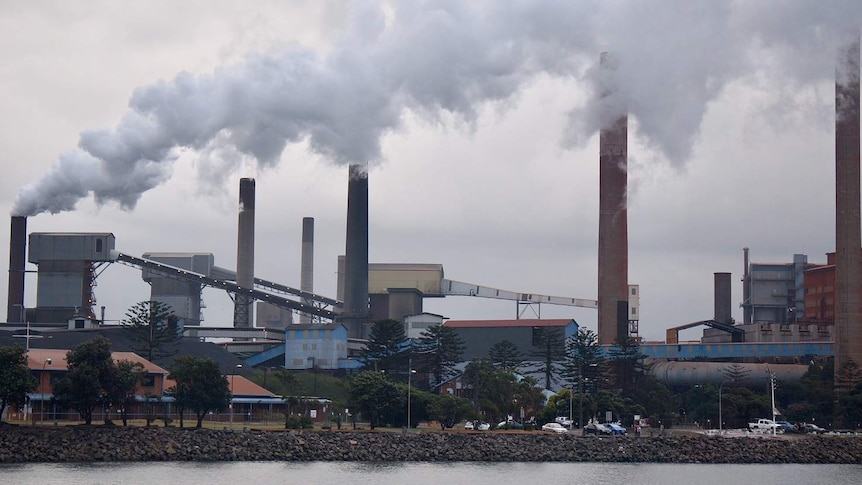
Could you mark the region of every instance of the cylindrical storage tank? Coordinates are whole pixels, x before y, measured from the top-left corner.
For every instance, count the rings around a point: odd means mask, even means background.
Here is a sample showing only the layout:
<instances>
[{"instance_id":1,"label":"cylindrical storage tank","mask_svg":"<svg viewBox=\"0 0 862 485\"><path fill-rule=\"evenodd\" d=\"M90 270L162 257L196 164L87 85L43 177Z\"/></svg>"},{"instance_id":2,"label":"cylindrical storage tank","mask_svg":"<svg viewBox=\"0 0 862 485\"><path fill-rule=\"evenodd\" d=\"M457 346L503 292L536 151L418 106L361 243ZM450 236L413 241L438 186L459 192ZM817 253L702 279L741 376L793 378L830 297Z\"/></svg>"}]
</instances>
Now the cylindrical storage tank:
<instances>
[{"instance_id":1,"label":"cylindrical storage tank","mask_svg":"<svg viewBox=\"0 0 862 485\"><path fill-rule=\"evenodd\" d=\"M252 289L254 285L254 243L255 221L255 180L251 178L241 178L239 188L238 240L237 247L237 259L236 282L241 288ZM234 317L234 328L248 328L252 326L252 304L253 300L250 296L237 294L235 298Z\"/></svg>"},{"instance_id":2,"label":"cylindrical storage tank","mask_svg":"<svg viewBox=\"0 0 862 485\"><path fill-rule=\"evenodd\" d=\"M770 372L774 374L777 380L788 382L799 382L810 366L799 364L765 364L743 363L709 362L674 362L655 362L650 368L650 372L655 378L671 388L681 388L707 384L719 386L722 382L731 381L736 385L752 388L757 388L768 384Z\"/></svg>"},{"instance_id":3,"label":"cylindrical storage tank","mask_svg":"<svg viewBox=\"0 0 862 485\"><path fill-rule=\"evenodd\" d=\"M714 275L714 320L721 323L732 324L732 310L731 293L732 289L731 282L731 274L724 272L716 272Z\"/></svg>"},{"instance_id":4,"label":"cylindrical storage tank","mask_svg":"<svg viewBox=\"0 0 862 485\"><path fill-rule=\"evenodd\" d=\"M313 280L314 252L314 218L310 217L304 217L302 221L302 231L301 262L300 289L304 292L313 293L314 289ZM302 313L300 316L300 323L311 323L311 315ZM305 304L311 306L312 302L308 300L302 300Z\"/></svg>"},{"instance_id":5,"label":"cylindrical storage tank","mask_svg":"<svg viewBox=\"0 0 862 485\"><path fill-rule=\"evenodd\" d=\"M11 217L10 240L9 267L7 294L7 322L23 322L25 309L24 304L25 274L27 233L27 218L22 216L15 216Z\"/></svg>"}]
</instances>

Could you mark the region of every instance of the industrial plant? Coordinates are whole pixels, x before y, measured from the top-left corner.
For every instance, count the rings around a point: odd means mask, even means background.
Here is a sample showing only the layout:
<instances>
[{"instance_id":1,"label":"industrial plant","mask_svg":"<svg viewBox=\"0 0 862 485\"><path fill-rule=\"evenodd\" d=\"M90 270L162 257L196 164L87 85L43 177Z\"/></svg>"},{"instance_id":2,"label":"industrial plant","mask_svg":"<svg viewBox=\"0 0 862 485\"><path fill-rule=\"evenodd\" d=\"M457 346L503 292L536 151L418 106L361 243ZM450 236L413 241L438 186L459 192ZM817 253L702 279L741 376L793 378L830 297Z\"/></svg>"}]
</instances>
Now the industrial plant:
<instances>
[{"instance_id":1,"label":"industrial plant","mask_svg":"<svg viewBox=\"0 0 862 485\"><path fill-rule=\"evenodd\" d=\"M135 256L122 252L122 236L109 233L27 233L27 217L12 215L6 329L20 335L110 327L95 304L94 287L102 264L122 264L137 268L152 292L140 297L169 305L186 339L218 339L248 367L276 365L288 369L353 369L374 320L392 319L404 322L407 335L413 339L432 324L449 325L467 335L468 355L481 355L482 349L468 345L491 335L506 335L527 345L531 328L554 324L572 335L579 328L575 320L514 320L464 321L424 312L424 298L493 298L511 301L520 306L563 305L597 310L597 341L606 347L630 336L639 340L640 288L628 280L627 192L627 118L623 116L600 132L599 164L600 176L597 296L596 300L511 291L448 279L441 264L369 263L369 174L366 166L352 163L346 171L348 197L344 254L338 256L337 295L322 296L314 292L314 218L302 219L300 289L255 277L255 179L240 179L236 261L233 270L217 265L212 253L149 252ZM810 361L834 356L837 370L844 361L862 362L862 238L860 210L859 39L843 52L835 85L836 248L823 265L809 263L805 254L796 254L789 263L759 263L750 261L749 248L743 248L743 322L733 321L730 273L714 273L714 316L668 328L665 342L640 341L642 352L659 364L655 371L668 382L721 382L722 368L732 362L755 366L771 365L770 370L799 378ZM207 287L227 291L234 301L233 327L206 327L201 316L201 291ZM37 266L36 307L25 308L24 289L27 262ZM679 331L703 326L702 338L697 342L680 341ZM614 58L603 54L600 68L614 70Z\"/></svg>"}]
</instances>

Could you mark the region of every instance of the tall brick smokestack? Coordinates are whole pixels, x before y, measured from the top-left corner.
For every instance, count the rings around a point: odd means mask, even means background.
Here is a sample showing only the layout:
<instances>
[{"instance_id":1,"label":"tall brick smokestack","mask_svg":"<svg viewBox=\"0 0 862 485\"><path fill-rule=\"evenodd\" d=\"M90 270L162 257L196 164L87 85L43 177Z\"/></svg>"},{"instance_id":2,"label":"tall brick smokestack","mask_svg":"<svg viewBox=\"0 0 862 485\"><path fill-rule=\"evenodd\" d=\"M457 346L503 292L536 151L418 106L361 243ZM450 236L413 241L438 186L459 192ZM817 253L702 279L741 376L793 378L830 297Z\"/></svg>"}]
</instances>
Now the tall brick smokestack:
<instances>
[{"instance_id":1,"label":"tall brick smokestack","mask_svg":"<svg viewBox=\"0 0 862 485\"><path fill-rule=\"evenodd\" d=\"M852 41L840 49L836 70L835 98L836 112L835 130L836 170L836 303L835 326L835 358L836 384L838 384L841 365L850 361L862 366L862 293L862 235L860 217L860 41L858 31Z\"/></svg>"},{"instance_id":2,"label":"tall brick smokestack","mask_svg":"<svg viewBox=\"0 0 862 485\"><path fill-rule=\"evenodd\" d=\"M622 116L600 132L600 185L598 255L598 344L614 344L618 338L627 337L627 326L623 326L623 320L627 320L627 306L620 303L628 301L627 197L627 116ZM601 57L601 69L615 70L613 58L604 52Z\"/></svg>"},{"instance_id":3,"label":"tall brick smokestack","mask_svg":"<svg viewBox=\"0 0 862 485\"><path fill-rule=\"evenodd\" d=\"M363 165L351 164L349 168L345 263L344 320L351 338L363 338L362 323L368 316L368 175L367 170Z\"/></svg>"},{"instance_id":4,"label":"tall brick smokestack","mask_svg":"<svg viewBox=\"0 0 862 485\"><path fill-rule=\"evenodd\" d=\"M243 288L252 289L254 281L254 243L255 221L255 180L251 178L241 178L239 188L239 204L238 229L236 283ZM235 298L234 315L234 328L252 328L252 307L253 299L248 295L237 294Z\"/></svg>"},{"instance_id":5,"label":"tall brick smokestack","mask_svg":"<svg viewBox=\"0 0 862 485\"><path fill-rule=\"evenodd\" d=\"M7 322L23 322L24 304L24 297L27 231L27 218L22 216L12 216L11 221L10 239L9 270L7 296Z\"/></svg>"},{"instance_id":6,"label":"tall brick smokestack","mask_svg":"<svg viewBox=\"0 0 862 485\"><path fill-rule=\"evenodd\" d=\"M303 217L302 224L301 267L300 284L300 289L305 292L313 293L314 289L313 279L314 261L314 218L310 217ZM300 314L300 323L311 323L311 316L307 314ZM311 301L306 300L302 301L307 305L312 305Z\"/></svg>"}]
</instances>

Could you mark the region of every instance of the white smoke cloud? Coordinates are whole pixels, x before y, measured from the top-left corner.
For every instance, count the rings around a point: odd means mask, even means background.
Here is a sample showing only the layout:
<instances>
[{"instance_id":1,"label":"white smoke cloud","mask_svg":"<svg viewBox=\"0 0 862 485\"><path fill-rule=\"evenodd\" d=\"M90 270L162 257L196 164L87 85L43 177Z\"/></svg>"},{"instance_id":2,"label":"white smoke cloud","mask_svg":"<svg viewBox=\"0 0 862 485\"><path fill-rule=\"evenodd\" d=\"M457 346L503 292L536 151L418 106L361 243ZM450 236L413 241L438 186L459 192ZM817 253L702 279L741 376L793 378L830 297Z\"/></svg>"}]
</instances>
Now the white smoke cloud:
<instances>
[{"instance_id":1,"label":"white smoke cloud","mask_svg":"<svg viewBox=\"0 0 862 485\"><path fill-rule=\"evenodd\" d=\"M337 164L376 162L382 159L381 137L401 128L402 119L409 110L436 124L455 118L470 127L482 103L511 100L539 74L571 79L573 89L590 89L593 101L582 106L560 107L571 111L567 139L572 144L582 144L604 125L626 112L637 121L639 137L677 167L688 159L708 106L732 80L761 74L765 65L781 67L782 82L804 84L822 82L834 76L835 47L849 29L858 32L862 11L858 0L833 1L826 6L813 1L751 2L717 1L521 1L507 2L479 1L397 2L383 6L365 1L353 6L351 26L324 52L289 44L277 52L251 55L239 64L223 67L207 75L178 74L175 78L135 89L127 113L113 129L83 131L78 148L61 156L41 179L20 190L12 213L24 215L72 210L80 199L92 195L100 205L111 201L131 210L143 193L170 179L172 164L182 150L228 154L217 163L202 164L207 170L227 173L243 160L252 157L261 168L277 165L286 145L307 140L311 150ZM611 51L620 60L615 79L610 79L596 67L602 51ZM202 180L222 181L218 173L206 173ZM599 94L610 90L614 95L600 98Z\"/></svg>"}]
</instances>

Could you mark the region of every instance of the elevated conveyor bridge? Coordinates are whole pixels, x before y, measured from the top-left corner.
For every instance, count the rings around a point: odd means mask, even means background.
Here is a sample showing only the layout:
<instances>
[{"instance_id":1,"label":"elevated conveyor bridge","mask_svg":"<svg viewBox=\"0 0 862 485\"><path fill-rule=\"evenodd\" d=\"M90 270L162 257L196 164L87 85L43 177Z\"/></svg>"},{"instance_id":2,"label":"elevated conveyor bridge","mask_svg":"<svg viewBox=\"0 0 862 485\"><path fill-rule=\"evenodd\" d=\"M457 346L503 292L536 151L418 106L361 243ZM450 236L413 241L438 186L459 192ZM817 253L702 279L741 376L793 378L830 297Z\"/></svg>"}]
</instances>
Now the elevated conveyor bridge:
<instances>
[{"instance_id":1,"label":"elevated conveyor bridge","mask_svg":"<svg viewBox=\"0 0 862 485\"><path fill-rule=\"evenodd\" d=\"M518 306L518 317L521 317L521 306L537 305L546 304L595 309L599 308L596 300L567 297L551 296L532 293L517 292L457 281L444 279L441 285L442 293L446 296L468 296L515 301Z\"/></svg>"},{"instance_id":2,"label":"elevated conveyor bridge","mask_svg":"<svg viewBox=\"0 0 862 485\"><path fill-rule=\"evenodd\" d=\"M234 282L209 277L204 275L151 260L113 251L112 260L140 269L145 269L176 279L195 282L205 286L225 290L234 295L239 294L249 296L255 300L264 301L280 308L297 311L319 317L328 320L334 320L338 315L335 306L339 303L335 300L259 279L255 279L255 287L251 289L241 287ZM297 296L318 303L310 305L287 298L285 295ZM322 305L329 305L333 309L328 309Z\"/></svg>"}]
</instances>

